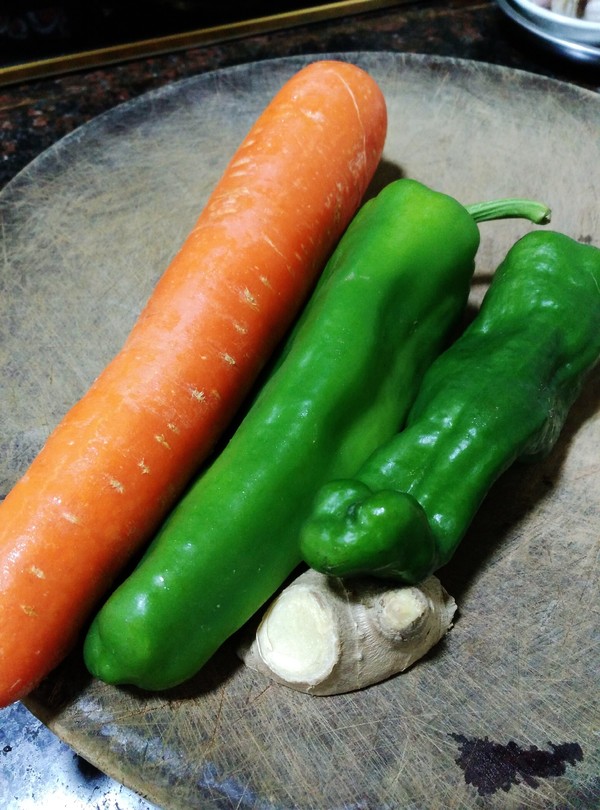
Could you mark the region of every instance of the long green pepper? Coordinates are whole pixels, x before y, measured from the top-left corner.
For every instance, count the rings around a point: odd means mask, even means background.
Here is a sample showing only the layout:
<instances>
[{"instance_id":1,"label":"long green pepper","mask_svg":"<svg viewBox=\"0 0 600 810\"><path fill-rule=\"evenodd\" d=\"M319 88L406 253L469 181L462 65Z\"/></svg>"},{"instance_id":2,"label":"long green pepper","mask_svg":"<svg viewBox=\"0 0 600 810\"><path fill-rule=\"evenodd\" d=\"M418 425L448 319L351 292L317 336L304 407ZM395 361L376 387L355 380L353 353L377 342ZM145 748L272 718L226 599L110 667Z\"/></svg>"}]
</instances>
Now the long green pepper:
<instances>
[{"instance_id":1,"label":"long green pepper","mask_svg":"<svg viewBox=\"0 0 600 810\"><path fill-rule=\"evenodd\" d=\"M515 460L535 459L551 450L586 377L600 359L600 250L551 231L535 231L518 240L497 270L476 318L452 346L436 359L427 372L403 431L374 452L351 480L329 482L318 493L313 511L303 527L301 546L306 563L325 573L339 576L370 575L416 583L450 560L492 484Z\"/></svg>"},{"instance_id":2,"label":"long green pepper","mask_svg":"<svg viewBox=\"0 0 600 810\"><path fill-rule=\"evenodd\" d=\"M85 641L84 654L89 671L103 680L155 690L173 687L195 674L218 648L260 608L300 562L299 530L319 486L334 477L349 475L383 442L392 437L405 418L426 369L443 348L466 305L479 239L476 219L504 216L544 217L547 210L518 201L476 208L473 215L455 200L407 179L393 182L360 210L339 244L273 371L230 441L175 508L134 572L110 597L94 619Z\"/></svg>"}]
</instances>

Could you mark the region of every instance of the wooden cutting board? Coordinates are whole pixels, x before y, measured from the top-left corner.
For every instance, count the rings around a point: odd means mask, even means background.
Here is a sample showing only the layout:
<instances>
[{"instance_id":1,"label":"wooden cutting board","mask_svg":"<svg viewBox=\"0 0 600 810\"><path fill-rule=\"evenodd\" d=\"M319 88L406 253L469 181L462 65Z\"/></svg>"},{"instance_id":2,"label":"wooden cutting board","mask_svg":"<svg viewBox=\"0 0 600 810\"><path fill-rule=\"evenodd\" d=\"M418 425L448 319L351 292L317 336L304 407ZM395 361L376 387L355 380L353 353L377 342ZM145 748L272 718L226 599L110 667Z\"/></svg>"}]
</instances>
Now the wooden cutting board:
<instances>
[{"instance_id":1,"label":"wooden cutting board","mask_svg":"<svg viewBox=\"0 0 600 810\"><path fill-rule=\"evenodd\" d=\"M387 810L391 808L591 808L600 805L598 710L598 543L600 520L600 374L592 375L552 455L536 466L512 468L495 486L455 558L439 576L461 607L454 629L432 654L405 674L359 693L316 699L272 684L239 664L232 640L193 681L170 693L154 695L102 685L85 674L78 650L26 701L30 709L89 761L168 810L203 808L297 808L301 810ZM0 491L5 493L38 450L47 434L120 346L156 280L190 228L208 194L248 127L282 83L312 57L299 57L239 66L186 80L119 107L67 137L29 166L0 196L2 267L0 274ZM405 173L469 203L506 195L543 199L554 208L553 228L600 245L600 96L550 80L483 64L389 53L359 53L342 56L369 69L384 89L390 112L389 137L377 185ZM496 265L515 238L529 229L523 222L484 223L472 300L477 303Z\"/></svg>"}]
</instances>

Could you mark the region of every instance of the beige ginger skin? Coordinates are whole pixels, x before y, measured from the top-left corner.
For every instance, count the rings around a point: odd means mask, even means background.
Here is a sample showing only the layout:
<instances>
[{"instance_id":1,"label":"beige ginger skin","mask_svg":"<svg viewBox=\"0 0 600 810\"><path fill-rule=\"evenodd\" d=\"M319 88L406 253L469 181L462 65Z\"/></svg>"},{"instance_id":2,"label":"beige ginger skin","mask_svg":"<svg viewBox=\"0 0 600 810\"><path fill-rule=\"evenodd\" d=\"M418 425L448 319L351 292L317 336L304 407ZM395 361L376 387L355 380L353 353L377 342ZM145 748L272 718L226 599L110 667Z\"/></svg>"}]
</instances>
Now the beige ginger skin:
<instances>
[{"instance_id":1,"label":"beige ginger skin","mask_svg":"<svg viewBox=\"0 0 600 810\"><path fill-rule=\"evenodd\" d=\"M352 581L327 576L310 569L299 576L276 597L266 610L255 634L238 652L247 666L290 688L315 695L332 695L358 690L382 681L405 670L426 654L452 627L456 604L434 575L417 586L397 586L386 582L368 579Z\"/></svg>"}]
</instances>

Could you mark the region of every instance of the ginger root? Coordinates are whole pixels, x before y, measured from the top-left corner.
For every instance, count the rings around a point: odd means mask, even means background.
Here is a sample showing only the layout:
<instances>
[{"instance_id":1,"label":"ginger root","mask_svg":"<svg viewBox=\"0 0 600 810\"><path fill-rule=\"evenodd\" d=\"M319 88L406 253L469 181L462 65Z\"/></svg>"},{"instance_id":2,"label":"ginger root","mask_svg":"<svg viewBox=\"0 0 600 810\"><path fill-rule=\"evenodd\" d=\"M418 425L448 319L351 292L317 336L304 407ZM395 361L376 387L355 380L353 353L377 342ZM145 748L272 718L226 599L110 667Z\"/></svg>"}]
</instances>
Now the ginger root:
<instances>
[{"instance_id":1,"label":"ginger root","mask_svg":"<svg viewBox=\"0 0 600 810\"><path fill-rule=\"evenodd\" d=\"M452 626L456 603L433 575L417 586L399 586L372 579L346 580L324 575L310 569L299 576L276 597L266 610L254 635L237 652L247 666L290 688L315 695L332 695L354 691L382 681L405 670L428 652Z\"/></svg>"}]
</instances>

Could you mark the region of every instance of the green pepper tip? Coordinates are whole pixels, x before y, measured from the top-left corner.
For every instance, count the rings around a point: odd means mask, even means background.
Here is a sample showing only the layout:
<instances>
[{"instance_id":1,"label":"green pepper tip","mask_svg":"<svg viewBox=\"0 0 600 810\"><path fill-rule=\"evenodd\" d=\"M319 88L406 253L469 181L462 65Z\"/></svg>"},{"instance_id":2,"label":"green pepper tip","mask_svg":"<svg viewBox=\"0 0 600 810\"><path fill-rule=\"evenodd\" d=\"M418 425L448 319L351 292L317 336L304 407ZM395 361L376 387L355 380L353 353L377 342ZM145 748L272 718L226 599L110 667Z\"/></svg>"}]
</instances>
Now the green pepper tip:
<instances>
[{"instance_id":1,"label":"green pepper tip","mask_svg":"<svg viewBox=\"0 0 600 810\"><path fill-rule=\"evenodd\" d=\"M355 577L368 573L377 577L411 583L420 582L439 564L437 544L424 511L420 505L410 494L392 489L373 490L358 478L331 482L323 488L312 518L305 522L301 536L301 552L304 560L312 568L330 576Z\"/></svg>"}]
</instances>

